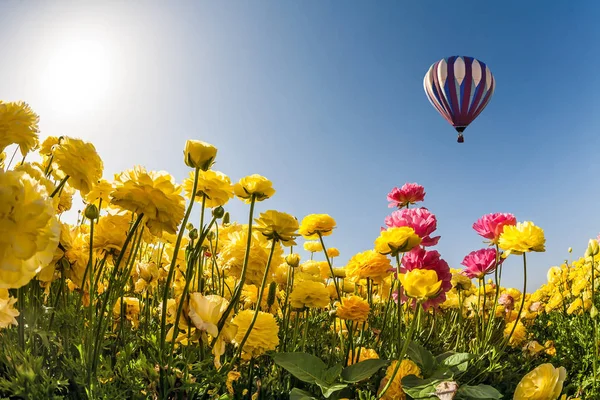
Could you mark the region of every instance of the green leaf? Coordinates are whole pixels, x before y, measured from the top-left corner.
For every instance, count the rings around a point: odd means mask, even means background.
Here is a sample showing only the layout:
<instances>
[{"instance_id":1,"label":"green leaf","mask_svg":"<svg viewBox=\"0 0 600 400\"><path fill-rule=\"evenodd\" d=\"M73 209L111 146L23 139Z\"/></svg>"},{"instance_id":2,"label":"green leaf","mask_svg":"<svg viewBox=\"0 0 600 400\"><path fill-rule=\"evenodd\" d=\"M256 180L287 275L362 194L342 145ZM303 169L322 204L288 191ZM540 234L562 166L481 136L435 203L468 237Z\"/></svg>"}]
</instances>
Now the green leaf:
<instances>
[{"instance_id":1,"label":"green leaf","mask_svg":"<svg viewBox=\"0 0 600 400\"><path fill-rule=\"evenodd\" d=\"M302 390L297 388L294 388L290 393L290 400L317 400L316 398L311 395L311 393Z\"/></svg>"},{"instance_id":2,"label":"green leaf","mask_svg":"<svg viewBox=\"0 0 600 400\"><path fill-rule=\"evenodd\" d=\"M271 357L277 365L285 369L298 379L307 383L314 383L318 380L324 381L323 377L326 366L324 362L319 358L313 355L299 352L290 352L288 353L280 353L272 354Z\"/></svg>"},{"instance_id":3,"label":"green leaf","mask_svg":"<svg viewBox=\"0 0 600 400\"><path fill-rule=\"evenodd\" d=\"M477 386L471 386L465 385L460 387L457 393L460 398L467 399L486 399L493 400L500 399L504 396L501 393L491 386L481 384Z\"/></svg>"},{"instance_id":4,"label":"green leaf","mask_svg":"<svg viewBox=\"0 0 600 400\"><path fill-rule=\"evenodd\" d=\"M408 357L420 367L423 376L429 376L434 370L436 365L436 361L432 353L422 346L412 340L410 344L409 344L407 353Z\"/></svg>"},{"instance_id":5,"label":"green leaf","mask_svg":"<svg viewBox=\"0 0 600 400\"><path fill-rule=\"evenodd\" d=\"M441 362L441 364L444 365L451 367L453 366L457 366L461 364L468 363L471 359L475 358L475 355L468 353L456 353L444 358Z\"/></svg>"},{"instance_id":6,"label":"green leaf","mask_svg":"<svg viewBox=\"0 0 600 400\"><path fill-rule=\"evenodd\" d=\"M389 363L389 360L373 359L370 359L354 364L343 369L341 373L341 376L344 381L353 383L361 381L369 378L374 374L381 368Z\"/></svg>"},{"instance_id":7,"label":"green leaf","mask_svg":"<svg viewBox=\"0 0 600 400\"><path fill-rule=\"evenodd\" d=\"M320 388L324 397L328 398L334 393L347 387L348 385L344 383L330 384L325 384L324 382L318 381L317 380L317 384Z\"/></svg>"},{"instance_id":8,"label":"green leaf","mask_svg":"<svg viewBox=\"0 0 600 400\"><path fill-rule=\"evenodd\" d=\"M401 381L403 390L414 399L421 399L436 398L435 394L436 390L435 388L442 380L429 378L430 379L420 379L414 375L410 375L405 377Z\"/></svg>"},{"instance_id":9,"label":"green leaf","mask_svg":"<svg viewBox=\"0 0 600 400\"><path fill-rule=\"evenodd\" d=\"M336 381L343 369L343 365L341 364L337 364L332 367L328 369L324 372L323 379L326 382L330 384Z\"/></svg>"},{"instance_id":10,"label":"green leaf","mask_svg":"<svg viewBox=\"0 0 600 400\"><path fill-rule=\"evenodd\" d=\"M449 367L444 365L440 365L435 370L430 376L430 378L434 379L445 380L452 380L454 377L454 371Z\"/></svg>"}]
</instances>

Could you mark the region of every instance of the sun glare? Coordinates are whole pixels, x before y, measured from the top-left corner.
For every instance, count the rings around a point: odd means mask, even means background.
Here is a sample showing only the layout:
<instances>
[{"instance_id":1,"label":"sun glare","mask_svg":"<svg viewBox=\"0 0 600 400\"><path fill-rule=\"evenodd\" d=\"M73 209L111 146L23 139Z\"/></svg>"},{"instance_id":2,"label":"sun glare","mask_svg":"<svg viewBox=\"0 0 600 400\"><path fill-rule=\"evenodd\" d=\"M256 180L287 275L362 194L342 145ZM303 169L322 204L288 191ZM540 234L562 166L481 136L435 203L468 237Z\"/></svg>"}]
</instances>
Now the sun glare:
<instances>
[{"instance_id":1,"label":"sun glare","mask_svg":"<svg viewBox=\"0 0 600 400\"><path fill-rule=\"evenodd\" d=\"M111 84L111 61L105 44L97 40L70 39L58 46L50 54L43 69L40 85L52 108L57 112L73 115L94 109L108 94Z\"/></svg>"}]
</instances>

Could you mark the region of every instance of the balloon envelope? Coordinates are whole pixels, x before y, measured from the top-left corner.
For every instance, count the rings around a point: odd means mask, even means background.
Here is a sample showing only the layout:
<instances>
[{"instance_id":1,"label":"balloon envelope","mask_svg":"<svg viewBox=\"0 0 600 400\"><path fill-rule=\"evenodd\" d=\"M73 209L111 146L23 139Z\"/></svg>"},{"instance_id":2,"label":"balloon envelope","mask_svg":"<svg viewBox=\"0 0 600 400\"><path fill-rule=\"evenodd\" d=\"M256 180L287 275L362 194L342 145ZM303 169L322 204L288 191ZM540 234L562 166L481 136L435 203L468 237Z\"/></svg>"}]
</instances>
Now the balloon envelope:
<instances>
[{"instance_id":1,"label":"balloon envelope","mask_svg":"<svg viewBox=\"0 0 600 400\"><path fill-rule=\"evenodd\" d=\"M459 142L462 141L462 132L483 110L489 102L495 89L495 79L486 64L471 57L461 56L453 56L442 59L431 65L424 78L424 89L429 100L436 109L459 133Z\"/></svg>"}]
</instances>

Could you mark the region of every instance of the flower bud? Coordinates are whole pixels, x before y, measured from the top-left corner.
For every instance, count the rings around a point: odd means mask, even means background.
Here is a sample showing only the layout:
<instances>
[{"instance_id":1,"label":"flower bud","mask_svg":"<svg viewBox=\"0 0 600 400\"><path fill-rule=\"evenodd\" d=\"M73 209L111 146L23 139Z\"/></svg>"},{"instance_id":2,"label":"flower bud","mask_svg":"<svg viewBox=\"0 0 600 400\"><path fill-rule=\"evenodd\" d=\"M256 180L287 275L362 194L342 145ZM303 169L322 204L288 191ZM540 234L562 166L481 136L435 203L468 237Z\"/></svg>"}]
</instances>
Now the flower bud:
<instances>
[{"instance_id":1,"label":"flower bud","mask_svg":"<svg viewBox=\"0 0 600 400\"><path fill-rule=\"evenodd\" d=\"M592 319L595 319L598 314L598 311L595 305L592 305L591 309L590 310L590 315Z\"/></svg>"},{"instance_id":2,"label":"flower bud","mask_svg":"<svg viewBox=\"0 0 600 400\"><path fill-rule=\"evenodd\" d=\"M91 220L94 220L98 219L99 215L99 211L97 207L93 204L88 204L85 209L84 212L85 217Z\"/></svg>"},{"instance_id":3,"label":"flower bud","mask_svg":"<svg viewBox=\"0 0 600 400\"><path fill-rule=\"evenodd\" d=\"M193 229L189 231L189 238L192 240L194 240L198 238L198 230L195 228L193 228Z\"/></svg>"},{"instance_id":4,"label":"flower bud","mask_svg":"<svg viewBox=\"0 0 600 400\"><path fill-rule=\"evenodd\" d=\"M568 250L569 253L572 253L572 249L573 251L572 247L569 247Z\"/></svg>"},{"instance_id":5,"label":"flower bud","mask_svg":"<svg viewBox=\"0 0 600 400\"><path fill-rule=\"evenodd\" d=\"M215 219L220 219L224 217L225 212L223 207L222 206L218 206L218 207L213 208L212 213L213 217L217 218Z\"/></svg>"},{"instance_id":6,"label":"flower bud","mask_svg":"<svg viewBox=\"0 0 600 400\"><path fill-rule=\"evenodd\" d=\"M207 240L212 241L214 240L216 236L214 231L209 231L207 235Z\"/></svg>"},{"instance_id":7,"label":"flower bud","mask_svg":"<svg viewBox=\"0 0 600 400\"><path fill-rule=\"evenodd\" d=\"M298 267L300 261L300 257L298 254L294 253L287 255L286 259L286 263L291 267L294 268Z\"/></svg>"},{"instance_id":8,"label":"flower bud","mask_svg":"<svg viewBox=\"0 0 600 400\"><path fill-rule=\"evenodd\" d=\"M217 152L217 148L208 143L196 140L188 140L186 143L184 153L184 160L187 166L194 168L198 168L204 171L208 170L216 157Z\"/></svg>"},{"instance_id":9,"label":"flower bud","mask_svg":"<svg viewBox=\"0 0 600 400\"><path fill-rule=\"evenodd\" d=\"M596 255L600 252L600 247L598 241L595 239L590 239L588 245L588 247L586 251L586 257L588 256L592 256L592 257Z\"/></svg>"},{"instance_id":10,"label":"flower bud","mask_svg":"<svg viewBox=\"0 0 600 400\"><path fill-rule=\"evenodd\" d=\"M225 212L224 216L223 217L223 225L228 225L230 222L230 216L229 212Z\"/></svg>"}]
</instances>

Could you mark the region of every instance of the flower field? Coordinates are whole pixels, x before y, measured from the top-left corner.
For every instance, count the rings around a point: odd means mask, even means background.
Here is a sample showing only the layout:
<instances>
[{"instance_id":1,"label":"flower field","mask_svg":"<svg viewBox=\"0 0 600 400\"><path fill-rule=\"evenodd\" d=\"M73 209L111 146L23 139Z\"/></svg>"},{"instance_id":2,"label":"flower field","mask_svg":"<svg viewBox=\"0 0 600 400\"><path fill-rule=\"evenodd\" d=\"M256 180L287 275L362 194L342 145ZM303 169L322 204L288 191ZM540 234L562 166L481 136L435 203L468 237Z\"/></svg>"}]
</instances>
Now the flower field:
<instances>
[{"instance_id":1,"label":"flower field","mask_svg":"<svg viewBox=\"0 0 600 400\"><path fill-rule=\"evenodd\" d=\"M372 249L358 249L344 267L335 263L340 251L327 245L328 236L350 234L336 228L335 216L316 214L296 217L276 209L255 213L255 205L277 195L269 178L252 174L233 183L227 175L212 168L219 151L208 143L190 139L182 151L190 176L178 183L170 174L135 166L110 178L103 175L103 163L93 144L71 137L39 137L39 116L24 102L0 102L0 385L0 398L49 399L442 399L599 399L597 296L600 256L598 241L592 238L584 255L549 269L547 283L533 292L502 286L503 262L508 257L519 258L527 284L527 261L546 249L543 228L508 213L489 213L473 223L473 234L481 236L482 248L467 253L461 265L451 268L435 248L439 241L436 214L420 205L426 195L424 187L411 182L392 189L387 198L391 210L380 233L374 232ZM226 207L232 200L247 203L248 218L244 221L231 221ZM61 216L72 208L77 193L84 201L77 221L67 224ZM304 261L295 250L302 246L312 256ZM191 221L192 210L199 212L199 220Z\"/></svg>"}]
</instances>

